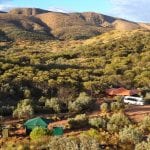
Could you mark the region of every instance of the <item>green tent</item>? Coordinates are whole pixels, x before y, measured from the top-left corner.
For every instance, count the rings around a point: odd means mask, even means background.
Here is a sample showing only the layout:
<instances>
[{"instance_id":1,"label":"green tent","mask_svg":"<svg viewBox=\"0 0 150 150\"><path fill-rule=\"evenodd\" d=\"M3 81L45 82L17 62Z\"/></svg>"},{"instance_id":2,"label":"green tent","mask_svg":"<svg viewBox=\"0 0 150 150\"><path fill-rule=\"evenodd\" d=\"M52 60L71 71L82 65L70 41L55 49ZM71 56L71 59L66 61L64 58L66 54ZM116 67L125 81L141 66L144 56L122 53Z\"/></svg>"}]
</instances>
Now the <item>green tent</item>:
<instances>
[{"instance_id":1,"label":"green tent","mask_svg":"<svg viewBox=\"0 0 150 150\"><path fill-rule=\"evenodd\" d=\"M54 127L53 130L53 132L52 132L54 136L59 136L63 135L64 132L62 127Z\"/></svg>"},{"instance_id":2,"label":"green tent","mask_svg":"<svg viewBox=\"0 0 150 150\"><path fill-rule=\"evenodd\" d=\"M48 125L51 121L47 119L39 117L35 118L29 120L24 123L24 127L25 126L27 130L32 130L36 127L48 128L47 127Z\"/></svg>"}]
</instances>

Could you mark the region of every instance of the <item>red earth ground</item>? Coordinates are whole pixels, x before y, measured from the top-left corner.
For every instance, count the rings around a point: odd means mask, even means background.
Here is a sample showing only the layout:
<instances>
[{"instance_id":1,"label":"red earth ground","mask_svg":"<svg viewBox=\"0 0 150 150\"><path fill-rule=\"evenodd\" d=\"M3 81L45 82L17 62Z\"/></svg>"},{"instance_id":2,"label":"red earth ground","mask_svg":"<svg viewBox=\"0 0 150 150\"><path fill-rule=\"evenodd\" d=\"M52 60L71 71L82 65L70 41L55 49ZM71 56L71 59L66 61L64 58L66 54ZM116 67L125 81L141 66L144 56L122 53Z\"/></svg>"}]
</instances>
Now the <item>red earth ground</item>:
<instances>
[{"instance_id":1,"label":"red earth ground","mask_svg":"<svg viewBox=\"0 0 150 150\"><path fill-rule=\"evenodd\" d=\"M150 115L150 105L138 106L132 105L126 110L126 114L132 119L136 122L139 122L143 120L141 119L143 119L145 115Z\"/></svg>"}]
</instances>

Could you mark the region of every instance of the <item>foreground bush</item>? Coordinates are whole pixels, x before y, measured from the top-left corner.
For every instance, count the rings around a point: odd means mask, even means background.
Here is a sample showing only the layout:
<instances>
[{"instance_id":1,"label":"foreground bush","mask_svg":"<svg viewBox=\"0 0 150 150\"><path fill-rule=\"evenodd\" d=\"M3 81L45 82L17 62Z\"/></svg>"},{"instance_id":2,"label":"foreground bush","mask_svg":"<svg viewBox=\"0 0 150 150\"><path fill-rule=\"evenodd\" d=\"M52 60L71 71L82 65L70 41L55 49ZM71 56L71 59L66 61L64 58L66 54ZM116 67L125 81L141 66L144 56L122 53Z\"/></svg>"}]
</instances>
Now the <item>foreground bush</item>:
<instances>
[{"instance_id":1,"label":"foreground bush","mask_svg":"<svg viewBox=\"0 0 150 150\"><path fill-rule=\"evenodd\" d=\"M150 150L150 141L146 142L142 141L144 142L139 143L135 146L135 150Z\"/></svg>"},{"instance_id":2,"label":"foreground bush","mask_svg":"<svg viewBox=\"0 0 150 150\"><path fill-rule=\"evenodd\" d=\"M134 144L135 144L140 142L142 138L142 134L140 130L134 126L132 125L128 127L126 127L121 131L119 133L119 137L121 141L121 142L129 144L127 143L131 144L129 143Z\"/></svg>"},{"instance_id":3,"label":"foreground bush","mask_svg":"<svg viewBox=\"0 0 150 150\"><path fill-rule=\"evenodd\" d=\"M80 149L85 150L99 150L100 149L99 144L99 143L96 138L88 136L82 135L84 136L80 136L79 140L80 138Z\"/></svg>"},{"instance_id":4,"label":"foreground bush","mask_svg":"<svg viewBox=\"0 0 150 150\"><path fill-rule=\"evenodd\" d=\"M86 135L82 135L78 137L53 137L49 140L49 144L48 142L47 147L45 144L45 149L48 148L46 149L55 150L64 150L62 149L67 150L100 150L98 141L94 138Z\"/></svg>"},{"instance_id":5,"label":"foreground bush","mask_svg":"<svg viewBox=\"0 0 150 150\"><path fill-rule=\"evenodd\" d=\"M31 140L36 140L42 138L44 136L48 135L49 134L47 129L41 127L38 127L34 128L30 134L30 135Z\"/></svg>"},{"instance_id":6,"label":"foreground bush","mask_svg":"<svg viewBox=\"0 0 150 150\"><path fill-rule=\"evenodd\" d=\"M107 125L107 130L114 133L114 132L118 132L123 128L126 126L129 126L131 123L128 118L129 117L127 117L122 113L115 113L117 114L113 114L110 119Z\"/></svg>"},{"instance_id":7,"label":"foreground bush","mask_svg":"<svg viewBox=\"0 0 150 150\"><path fill-rule=\"evenodd\" d=\"M95 118L89 119L89 123L92 127L101 128L105 128L107 123L106 120L101 117L99 117Z\"/></svg>"},{"instance_id":8,"label":"foreground bush","mask_svg":"<svg viewBox=\"0 0 150 150\"><path fill-rule=\"evenodd\" d=\"M1 148L0 146L1 150L30 150L30 144L28 143L23 143L21 142L19 143L8 141L6 145L5 143L4 146L0 145L2 146Z\"/></svg>"},{"instance_id":9,"label":"foreground bush","mask_svg":"<svg viewBox=\"0 0 150 150\"><path fill-rule=\"evenodd\" d=\"M150 132L150 116L145 116L145 118L141 121L140 126L144 131L149 132Z\"/></svg>"}]
</instances>

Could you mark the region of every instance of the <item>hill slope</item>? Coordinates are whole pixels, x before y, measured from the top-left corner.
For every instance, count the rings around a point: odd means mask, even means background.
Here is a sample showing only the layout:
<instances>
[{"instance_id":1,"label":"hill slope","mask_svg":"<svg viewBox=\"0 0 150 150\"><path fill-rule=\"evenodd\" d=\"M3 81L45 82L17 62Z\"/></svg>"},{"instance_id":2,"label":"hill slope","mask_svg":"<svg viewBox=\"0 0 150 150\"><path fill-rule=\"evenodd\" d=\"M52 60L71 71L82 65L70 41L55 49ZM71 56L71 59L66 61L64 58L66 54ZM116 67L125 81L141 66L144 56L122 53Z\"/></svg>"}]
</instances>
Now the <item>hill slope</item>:
<instances>
[{"instance_id":1,"label":"hill slope","mask_svg":"<svg viewBox=\"0 0 150 150\"><path fill-rule=\"evenodd\" d=\"M30 15L34 15L50 12L47 10L45 10L37 8L18 8L14 9L8 12L11 14L20 14L28 16Z\"/></svg>"},{"instance_id":2,"label":"hill slope","mask_svg":"<svg viewBox=\"0 0 150 150\"><path fill-rule=\"evenodd\" d=\"M38 40L50 39L52 37L49 30L50 30L42 21L37 18L33 16L29 16L19 15L6 13L4 14L0 14L0 29L4 31L6 33L9 38L18 40L18 39L22 40L26 39L33 40L40 39Z\"/></svg>"},{"instance_id":3,"label":"hill slope","mask_svg":"<svg viewBox=\"0 0 150 150\"><path fill-rule=\"evenodd\" d=\"M37 100L41 97L55 97L57 91L61 88L67 87L75 89L78 91L92 92L94 95L103 93L107 87L125 87L130 89L135 88L150 88L150 67L149 63L150 57L150 32L148 31L134 30L136 31L112 31L88 40L83 41L72 41L72 43L65 41L57 41L41 42L35 41L22 42L7 44L7 47L1 47L0 56L0 101L7 105L7 101L9 105L25 98L24 90L29 90L30 97Z\"/></svg>"},{"instance_id":4,"label":"hill slope","mask_svg":"<svg viewBox=\"0 0 150 150\"><path fill-rule=\"evenodd\" d=\"M16 39L32 39L30 40L37 39L42 40L55 38L60 39L83 39L95 36L115 29L120 30L127 30L144 29L149 30L150 28L150 24L138 23L112 17L92 12L78 13L66 13L52 12L45 10L34 8L18 8L6 13L0 13L0 29L4 31L9 38Z\"/></svg>"}]
</instances>

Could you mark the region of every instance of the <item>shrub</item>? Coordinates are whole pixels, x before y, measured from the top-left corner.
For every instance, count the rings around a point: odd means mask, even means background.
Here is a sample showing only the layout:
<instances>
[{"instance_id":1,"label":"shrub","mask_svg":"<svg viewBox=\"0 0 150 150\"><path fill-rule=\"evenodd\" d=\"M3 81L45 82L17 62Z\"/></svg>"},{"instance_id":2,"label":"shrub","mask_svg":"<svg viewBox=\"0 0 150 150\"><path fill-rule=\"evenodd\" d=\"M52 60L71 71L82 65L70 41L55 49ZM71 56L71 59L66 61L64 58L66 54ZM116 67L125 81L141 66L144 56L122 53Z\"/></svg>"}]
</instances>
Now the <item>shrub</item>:
<instances>
[{"instance_id":1,"label":"shrub","mask_svg":"<svg viewBox=\"0 0 150 150\"><path fill-rule=\"evenodd\" d=\"M57 99L59 98L51 98L50 100L48 99L46 100L45 105L47 107L51 109L52 109L57 113L61 112L61 105L59 100Z\"/></svg>"},{"instance_id":2,"label":"shrub","mask_svg":"<svg viewBox=\"0 0 150 150\"><path fill-rule=\"evenodd\" d=\"M142 134L140 130L132 125L131 125L128 127L123 128L123 130L119 132L119 137L121 141L121 142L126 143L136 144L136 143L140 142L140 141L142 138Z\"/></svg>"},{"instance_id":3,"label":"shrub","mask_svg":"<svg viewBox=\"0 0 150 150\"><path fill-rule=\"evenodd\" d=\"M92 137L87 135L83 135L79 137L80 141L80 149L85 150L99 150L100 148L99 147L99 143L97 139L94 137L96 136Z\"/></svg>"},{"instance_id":4,"label":"shrub","mask_svg":"<svg viewBox=\"0 0 150 150\"><path fill-rule=\"evenodd\" d=\"M78 115L74 118L72 118L68 119L68 123L70 127L71 128L75 129L76 128L80 128L84 127L88 125L88 118L85 114L81 114L79 115Z\"/></svg>"},{"instance_id":5,"label":"shrub","mask_svg":"<svg viewBox=\"0 0 150 150\"><path fill-rule=\"evenodd\" d=\"M79 97L73 102L69 104L69 110L72 112L81 112L83 110L88 108L89 109L94 101L93 101L91 97L89 97L86 93L82 92L83 93L80 93Z\"/></svg>"},{"instance_id":6,"label":"shrub","mask_svg":"<svg viewBox=\"0 0 150 150\"><path fill-rule=\"evenodd\" d=\"M111 103L111 111L116 112L120 111L123 107L122 103L118 102L115 102Z\"/></svg>"},{"instance_id":7,"label":"shrub","mask_svg":"<svg viewBox=\"0 0 150 150\"><path fill-rule=\"evenodd\" d=\"M118 141L118 135L116 134L111 134L108 132L103 130L99 131L95 129L91 129L82 133L84 134L82 135L86 135L94 139L98 140L100 144L104 144L109 145L109 144L113 145L118 143L119 139Z\"/></svg>"},{"instance_id":8,"label":"shrub","mask_svg":"<svg viewBox=\"0 0 150 150\"><path fill-rule=\"evenodd\" d=\"M31 93L29 89L25 89L24 92L24 97L26 98L30 98L31 97Z\"/></svg>"},{"instance_id":9,"label":"shrub","mask_svg":"<svg viewBox=\"0 0 150 150\"><path fill-rule=\"evenodd\" d=\"M48 133L47 129L41 127L38 127L34 128L30 134L31 141L32 140L37 140L43 137L44 136L48 135Z\"/></svg>"},{"instance_id":10,"label":"shrub","mask_svg":"<svg viewBox=\"0 0 150 150\"><path fill-rule=\"evenodd\" d=\"M83 111L82 110L82 104L75 102L69 102L68 108L70 112L75 112L75 113Z\"/></svg>"},{"instance_id":11,"label":"shrub","mask_svg":"<svg viewBox=\"0 0 150 150\"><path fill-rule=\"evenodd\" d=\"M150 141L147 142L143 141L143 142L136 144L135 149L136 150L149 150L150 148Z\"/></svg>"},{"instance_id":12,"label":"shrub","mask_svg":"<svg viewBox=\"0 0 150 150\"><path fill-rule=\"evenodd\" d=\"M43 96L41 96L38 101L38 105L42 106L46 106L45 105L47 98Z\"/></svg>"},{"instance_id":13,"label":"shrub","mask_svg":"<svg viewBox=\"0 0 150 150\"><path fill-rule=\"evenodd\" d=\"M111 132L119 132L119 130L120 130L126 126L129 126L130 124L130 122L128 118L122 113L115 113L117 114L113 114L110 119L107 125L107 130Z\"/></svg>"},{"instance_id":14,"label":"shrub","mask_svg":"<svg viewBox=\"0 0 150 150\"><path fill-rule=\"evenodd\" d=\"M150 104L150 92L146 92L145 95L144 99L146 104Z\"/></svg>"},{"instance_id":15,"label":"shrub","mask_svg":"<svg viewBox=\"0 0 150 150\"><path fill-rule=\"evenodd\" d=\"M80 141L79 140L78 138L72 137L52 137L49 141L47 145L48 146L44 148L46 149L47 147L47 149L54 150L66 149L67 150L78 150Z\"/></svg>"},{"instance_id":16,"label":"shrub","mask_svg":"<svg viewBox=\"0 0 150 150\"><path fill-rule=\"evenodd\" d=\"M115 96L114 98L117 102L121 103L122 101L122 96Z\"/></svg>"},{"instance_id":17,"label":"shrub","mask_svg":"<svg viewBox=\"0 0 150 150\"><path fill-rule=\"evenodd\" d=\"M108 112L109 111L108 104L106 103L102 103L100 106L101 111L104 112Z\"/></svg>"},{"instance_id":18,"label":"shrub","mask_svg":"<svg viewBox=\"0 0 150 150\"><path fill-rule=\"evenodd\" d=\"M78 137L54 137L50 138L49 142L48 143L48 144L43 146L43 150L45 147L45 149L58 150L62 149L69 150L80 150L78 149L87 150L99 150L99 145L98 141L94 138L87 135L81 135Z\"/></svg>"},{"instance_id":19,"label":"shrub","mask_svg":"<svg viewBox=\"0 0 150 150\"><path fill-rule=\"evenodd\" d=\"M107 124L106 120L101 117L99 117L95 118L89 119L89 124L94 127L99 128L105 128L106 126L106 122Z\"/></svg>"},{"instance_id":20,"label":"shrub","mask_svg":"<svg viewBox=\"0 0 150 150\"><path fill-rule=\"evenodd\" d=\"M29 143L25 144L27 143L16 142L18 143L14 142L12 142L13 140L9 142L6 143L8 144L3 144L5 145L0 148L10 150L17 150L15 149L20 150L29 150L30 148L30 147Z\"/></svg>"},{"instance_id":21,"label":"shrub","mask_svg":"<svg viewBox=\"0 0 150 150\"><path fill-rule=\"evenodd\" d=\"M140 123L140 127L145 131L150 132L150 116L148 115L149 116L145 116L144 118Z\"/></svg>"},{"instance_id":22,"label":"shrub","mask_svg":"<svg viewBox=\"0 0 150 150\"><path fill-rule=\"evenodd\" d=\"M13 112L13 116L16 117L20 118L25 117L29 117L33 116L34 112L31 102L31 100L29 99L25 99L21 101L20 101L17 106L17 107Z\"/></svg>"},{"instance_id":23,"label":"shrub","mask_svg":"<svg viewBox=\"0 0 150 150\"><path fill-rule=\"evenodd\" d=\"M89 130L84 132L80 135L85 135L93 138L99 140L100 138L100 133L95 129L91 129Z\"/></svg>"}]
</instances>

